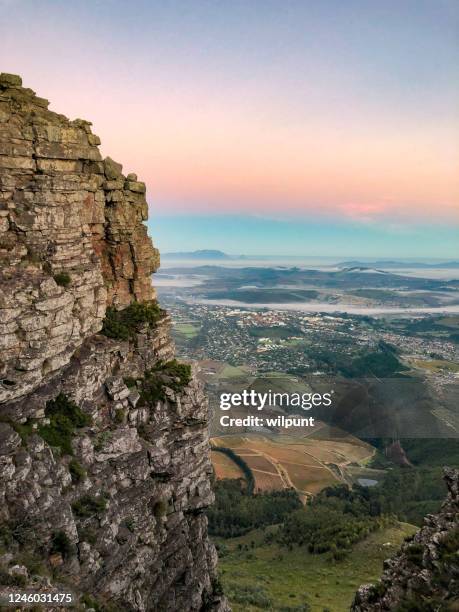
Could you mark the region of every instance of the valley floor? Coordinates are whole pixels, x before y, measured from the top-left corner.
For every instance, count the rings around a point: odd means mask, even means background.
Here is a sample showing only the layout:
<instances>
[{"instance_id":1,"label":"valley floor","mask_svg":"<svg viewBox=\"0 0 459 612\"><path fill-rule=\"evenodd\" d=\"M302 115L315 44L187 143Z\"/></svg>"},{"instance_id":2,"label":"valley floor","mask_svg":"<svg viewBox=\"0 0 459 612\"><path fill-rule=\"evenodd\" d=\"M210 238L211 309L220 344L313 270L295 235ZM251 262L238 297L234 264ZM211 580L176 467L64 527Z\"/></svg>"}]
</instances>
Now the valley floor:
<instances>
[{"instance_id":1,"label":"valley floor","mask_svg":"<svg viewBox=\"0 0 459 612\"><path fill-rule=\"evenodd\" d=\"M396 525L372 534L365 540L355 545L348 557L338 562L331 562L327 554L311 555L303 548L288 549L277 544L268 544L263 540L266 532L255 530L241 537L230 539L216 539L220 552L219 565L222 585L234 612L257 612L261 609L278 612L282 610L294 611L310 610L314 612L343 612L348 611L356 590L361 584L375 582L382 573L383 561L396 553L404 539L418 529L408 523L397 523ZM302 607L306 603L309 607Z\"/></svg>"}]
</instances>

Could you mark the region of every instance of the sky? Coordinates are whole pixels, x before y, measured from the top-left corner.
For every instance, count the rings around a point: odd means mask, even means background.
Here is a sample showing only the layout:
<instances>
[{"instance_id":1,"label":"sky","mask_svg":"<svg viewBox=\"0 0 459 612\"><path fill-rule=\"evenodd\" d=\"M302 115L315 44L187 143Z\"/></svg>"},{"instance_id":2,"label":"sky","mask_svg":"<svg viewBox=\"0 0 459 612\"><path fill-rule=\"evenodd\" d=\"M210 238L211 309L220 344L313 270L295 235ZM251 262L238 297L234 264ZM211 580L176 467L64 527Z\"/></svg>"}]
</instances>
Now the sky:
<instances>
[{"instance_id":1,"label":"sky","mask_svg":"<svg viewBox=\"0 0 459 612\"><path fill-rule=\"evenodd\" d=\"M94 132L102 138L102 152L123 163L125 172L134 172L147 183L151 234L162 251L220 248L231 253L305 255L459 257L459 2L452 0L250 0L118 1L0 0L0 70L22 75L24 84L50 100L53 110L92 121Z\"/></svg>"}]
</instances>

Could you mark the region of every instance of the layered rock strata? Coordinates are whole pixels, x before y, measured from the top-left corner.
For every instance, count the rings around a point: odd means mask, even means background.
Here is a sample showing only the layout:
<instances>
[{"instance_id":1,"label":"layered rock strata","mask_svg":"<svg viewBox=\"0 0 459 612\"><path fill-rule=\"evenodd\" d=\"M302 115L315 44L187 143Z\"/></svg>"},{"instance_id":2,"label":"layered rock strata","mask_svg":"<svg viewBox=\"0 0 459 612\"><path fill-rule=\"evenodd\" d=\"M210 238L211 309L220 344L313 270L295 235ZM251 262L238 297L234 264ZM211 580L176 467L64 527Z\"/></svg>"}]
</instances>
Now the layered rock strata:
<instances>
[{"instance_id":1,"label":"layered rock strata","mask_svg":"<svg viewBox=\"0 0 459 612\"><path fill-rule=\"evenodd\" d=\"M1 74L0 81L0 586L15 591L18 584L46 590L71 589L81 609L148 611L227 610L225 600L218 594L215 550L207 538L206 507L212 502L206 400L193 374L182 386L161 367L175 358L168 314L160 310L154 324L137 321L128 339L109 338L100 333L108 307L122 309L133 303L151 304L155 297L150 278L160 262L143 223L147 217L145 187L134 174L123 175L121 165L99 154L99 138L92 133L88 121L72 120L48 110L48 102L24 87L16 75ZM143 397L142 388L145 372L154 372L158 369L158 395Z\"/></svg>"},{"instance_id":2,"label":"layered rock strata","mask_svg":"<svg viewBox=\"0 0 459 612\"><path fill-rule=\"evenodd\" d=\"M21 86L20 77L3 74L0 78L0 260L2 265L0 275L0 329L1 337L0 402L18 397L32 390L69 361L75 349L89 336L99 331L107 305L125 306L134 300L145 301L155 297L149 276L159 265L158 251L153 246L143 223L147 218L145 187L133 173L123 177L121 165L108 158L102 160L98 146L100 139L90 131L90 123L79 119L73 121L48 110L48 102ZM53 279L65 279L69 276L68 286L59 286Z\"/></svg>"}]
</instances>

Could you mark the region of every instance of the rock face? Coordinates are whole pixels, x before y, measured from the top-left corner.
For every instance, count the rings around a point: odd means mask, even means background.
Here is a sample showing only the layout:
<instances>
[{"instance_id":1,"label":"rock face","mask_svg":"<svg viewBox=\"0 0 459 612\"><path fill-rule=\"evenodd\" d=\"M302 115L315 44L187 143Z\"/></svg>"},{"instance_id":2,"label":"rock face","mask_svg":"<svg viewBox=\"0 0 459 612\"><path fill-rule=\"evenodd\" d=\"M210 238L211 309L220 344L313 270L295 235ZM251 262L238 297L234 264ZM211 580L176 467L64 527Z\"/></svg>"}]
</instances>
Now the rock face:
<instances>
[{"instance_id":1,"label":"rock face","mask_svg":"<svg viewBox=\"0 0 459 612\"><path fill-rule=\"evenodd\" d=\"M154 297L149 275L159 266L158 252L152 245L143 222L148 217L144 186L135 175L122 176L121 165L108 158L102 161L98 147L100 139L92 133L88 122L79 119L72 121L47 109L48 102L22 86L19 77L4 74L0 79L0 260L2 264L0 280L0 342L1 354L0 377L0 402L19 397L35 388L69 361L75 349L90 335L99 332L107 305L124 306L134 300L145 301Z\"/></svg>"},{"instance_id":2,"label":"rock face","mask_svg":"<svg viewBox=\"0 0 459 612\"><path fill-rule=\"evenodd\" d=\"M384 572L380 582L375 585L365 585L360 588L351 609L353 612L384 611L423 611L427 612L457 610L459 604L459 471L445 468L445 478L449 493L439 513L435 515L428 515L424 520L424 525L411 540L405 543L396 557L385 562Z\"/></svg>"},{"instance_id":3,"label":"rock face","mask_svg":"<svg viewBox=\"0 0 459 612\"><path fill-rule=\"evenodd\" d=\"M149 303L155 298L150 279L160 261L142 222L148 217L144 186L133 173L123 177L121 166L109 158L102 160L98 148L99 140L86 121L69 119L48 110L48 102L23 87L18 76L1 74L0 83L0 584L33 586L48 590L58 587L73 591L82 609L97 606L104 610L228 610L226 602L218 593L215 550L207 538L207 521L203 511L212 502L206 400L193 374L181 385L166 370L174 355L168 314L160 310L154 324L138 322L127 340L100 334L108 306L121 310L130 304ZM146 397L142 389L145 372L158 372L158 395Z\"/></svg>"}]
</instances>

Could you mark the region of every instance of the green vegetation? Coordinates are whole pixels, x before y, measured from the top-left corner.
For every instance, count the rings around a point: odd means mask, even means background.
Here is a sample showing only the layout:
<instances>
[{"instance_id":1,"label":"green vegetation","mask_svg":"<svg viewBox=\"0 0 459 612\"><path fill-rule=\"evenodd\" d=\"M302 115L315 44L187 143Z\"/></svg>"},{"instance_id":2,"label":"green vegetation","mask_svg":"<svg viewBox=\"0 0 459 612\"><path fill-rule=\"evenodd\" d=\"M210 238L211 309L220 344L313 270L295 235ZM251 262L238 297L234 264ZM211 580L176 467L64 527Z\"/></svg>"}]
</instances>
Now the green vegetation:
<instances>
[{"instance_id":1,"label":"green vegetation","mask_svg":"<svg viewBox=\"0 0 459 612\"><path fill-rule=\"evenodd\" d=\"M84 527L78 526L78 532L79 540L87 542L92 545L96 544L97 540L97 532L95 528L89 527Z\"/></svg>"},{"instance_id":2,"label":"green vegetation","mask_svg":"<svg viewBox=\"0 0 459 612\"><path fill-rule=\"evenodd\" d=\"M349 356L340 351L318 351L316 357L321 366L325 369L333 373L337 372L348 378L356 378L375 377L382 378L399 377L402 371L408 370L407 366L401 363L397 356L396 351L387 343L380 341L376 350L372 351L365 350L355 355L353 359L349 362Z\"/></svg>"},{"instance_id":3,"label":"green vegetation","mask_svg":"<svg viewBox=\"0 0 459 612\"><path fill-rule=\"evenodd\" d=\"M86 470L82 467L80 463L74 459L72 459L69 464L69 471L71 475L73 483L78 483L82 481L86 478Z\"/></svg>"},{"instance_id":4,"label":"green vegetation","mask_svg":"<svg viewBox=\"0 0 459 612\"><path fill-rule=\"evenodd\" d=\"M424 548L421 544L413 543L406 547L405 552L408 560L415 565L419 567L422 567L423 556Z\"/></svg>"},{"instance_id":5,"label":"green vegetation","mask_svg":"<svg viewBox=\"0 0 459 612\"><path fill-rule=\"evenodd\" d=\"M224 593L228 596L233 612L259 612L261 608L255 603L248 603L248 598L259 595L272 603L266 609L277 610L302 610L301 606L309 606L310 612L323 612L327 609L333 612L347 612L357 589L361 584L375 582L380 577L385 559L395 554L406 536L412 535L416 529L409 525L398 523L372 533L353 547L352 551L342 560L334 562L330 554L311 554L303 547L286 548L277 542L276 527L251 531L240 537L229 539L216 539L219 552L219 566Z\"/></svg>"},{"instance_id":6,"label":"green vegetation","mask_svg":"<svg viewBox=\"0 0 459 612\"><path fill-rule=\"evenodd\" d=\"M67 398L64 394L60 393L55 399L47 402L45 410L45 414L50 420L49 425L42 425L38 430L39 435L51 446L59 448L63 454L73 455L71 441L76 429L91 425L92 419L87 415L72 401Z\"/></svg>"},{"instance_id":7,"label":"green vegetation","mask_svg":"<svg viewBox=\"0 0 459 612\"><path fill-rule=\"evenodd\" d=\"M103 495L97 498L89 495L85 495L76 501L72 505L72 509L75 515L81 518L88 518L99 515L106 509L107 503L107 498Z\"/></svg>"},{"instance_id":8,"label":"green vegetation","mask_svg":"<svg viewBox=\"0 0 459 612\"><path fill-rule=\"evenodd\" d=\"M233 449L225 447L213 446L212 449L217 452L220 452L228 456L235 464L239 466L242 471L244 475L246 480L247 494L252 495L254 491L255 481L252 471L244 459L237 454Z\"/></svg>"},{"instance_id":9,"label":"green vegetation","mask_svg":"<svg viewBox=\"0 0 459 612\"><path fill-rule=\"evenodd\" d=\"M239 365L236 366L226 363L222 369L218 374L218 380L227 380L233 382L240 381L245 382L250 375L250 371L247 366Z\"/></svg>"},{"instance_id":10,"label":"green vegetation","mask_svg":"<svg viewBox=\"0 0 459 612\"><path fill-rule=\"evenodd\" d=\"M5 552L12 553L15 559L9 565L19 564L26 567L30 575L46 575L46 568L44 564L44 550L41 541L38 541L37 534L37 525L27 518L8 521L0 524L0 554ZM5 584L2 579L0 574L0 584ZM11 578L14 581L16 577ZM14 582L10 584L14 586Z\"/></svg>"},{"instance_id":11,"label":"green vegetation","mask_svg":"<svg viewBox=\"0 0 459 612\"><path fill-rule=\"evenodd\" d=\"M166 388L169 388L176 392L182 391L191 381L191 366L187 364L181 363L174 359L167 362L158 362L155 367L145 372L144 378L141 383L140 394L141 404L155 405L157 401L164 401L166 398Z\"/></svg>"},{"instance_id":12,"label":"green vegetation","mask_svg":"<svg viewBox=\"0 0 459 612\"><path fill-rule=\"evenodd\" d=\"M0 568L0 585L4 586L15 587L25 587L27 582L26 577L21 575L15 574L11 575L4 570Z\"/></svg>"},{"instance_id":13,"label":"green vegetation","mask_svg":"<svg viewBox=\"0 0 459 612\"><path fill-rule=\"evenodd\" d=\"M190 340L194 338L198 335L200 327L194 324L190 323L179 323L174 326L174 332L181 335Z\"/></svg>"},{"instance_id":14,"label":"green vegetation","mask_svg":"<svg viewBox=\"0 0 459 612\"><path fill-rule=\"evenodd\" d=\"M124 612L125 608L121 608L115 603L104 600L102 596L97 599L90 595L86 593L80 597L80 603L86 607L83 609L91 609L97 612Z\"/></svg>"},{"instance_id":15,"label":"green vegetation","mask_svg":"<svg viewBox=\"0 0 459 612\"><path fill-rule=\"evenodd\" d=\"M446 486L442 477L442 467L436 467L428 468L420 467L415 469L397 468L392 468L386 475L382 482L368 491L372 502L382 513L396 515L398 519L418 525L422 524L425 514L437 512L446 495Z\"/></svg>"},{"instance_id":16,"label":"green vegetation","mask_svg":"<svg viewBox=\"0 0 459 612\"><path fill-rule=\"evenodd\" d=\"M115 416L114 419L115 423L120 424L124 423L126 416L126 410L122 408L118 408L115 412Z\"/></svg>"},{"instance_id":17,"label":"green vegetation","mask_svg":"<svg viewBox=\"0 0 459 612\"><path fill-rule=\"evenodd\" d=\"M434 316L404 321L400 323L405 333L415 335L431 336L448 340L452 342L459 343L459 335L458 331L459 327L458 323L459 319L458 315L452 315L439 317Z\"/></svg>"},{"instance_id":18,"label":"green vegetation","mask_svg":"<svg viewBox=\"0 0 459 612\"><path fill-rule=\"evenodd\" d=\"M456 438L443 439L437 438L432 438L418 439L420 438L408 439L406 438L402 440L402 444L411 462L416 466L426 469L433 467L440 467L447 465L454 467L459 467L459 440Z\"/></svg>"},{"instance_id":19,"label":"green vegetation","mask_svg":"<svg viewBox=\"0 0 459 612\"><path fill-rule=\"evenodd\" d=\"M459 364L454 362L441 359L437 359L423 360L418 359L411 362L418 368L427 370L435 373L444 371L453 372L459 372Z\"/></svg>"},{"instance_id":20,"label":"green vegetation","mask_svg":"<svg viewBox=\"0 0 459 612\"><path fill-rule=\"evenodd\" d=\"M71 282L71 278L69 274L65 272L60 272L56 274L53 277L56 283L60 286L67 287L69 286Z\"/></svg>"},{"instance_id":21,"label":"green vegetation","mask_svg":"<svg viewBox=\"0 0 459 612\"><path fill-rule=\"evenodd\" d=\"M427 597L420 598L411 598L402 600L396 608L395 612L451 612L451 609L447 602L440 600Z\"/></svg>"},{"instance_id":22,"label":"green vegetation","mask_svg":"<svg viewBox=\"0 0 459 612\"><path fill-rule=\"evenodd\" d=\"M28 436L29 436L33 433L34 429L33 424L34 426L35 420L29 419L24 423L22 424L12 420L12 419L5 417L0 417L0 422L4 422L10 425L16 432L20 436L23 447L26 445Z\"/></svg>"},{"instance_id":23,"label":"green vegetation","mask_svg":"<svg viewBox=\"0 0 459 612\"><path fill-rule=\"evenodd\" d=\"M449 532L447 536L443 538L440 542L440 560L443 562L457 562L459 555L459 527L457 527Z\"/></svg>"},{"instance_id":24,"label":"green vegetation","mask_svg":"<svg viewBox=\"0 0 459 612\"><path fill-rule=\"evenodd\" d=\"M258 585L240 585L236 583L228 583L225 590L225 595L233 602L243 605L251 605L259 609L272 609L272 601L263 587Z\"/></svg>"},{"instance_id":25,"label":"green vegetation","mask_svg":"<svg viewBox=\"0 0 459 612\"><path fill-rule=\"evenodd\" d=\"M427 514L437 512L446 495L447 491L442 475L443 466L459 467L459 441L453 438L449 439L422 439L418 438L410 439L404 438L401 443L414 468L399 468L387 462L380 451L373 462L373 467L380 465L385 468L391 467L382 481L376 486L371 489L370 494L375 503L379 504L382 512L396 515L400 520L405 521L418 525L422 524L423 517ZM381 450L388 441L381 440L372 440Z\"/></svg>"},{"instance_id":26,"label":"green vegetation","mask_svg":"<svg viewBox=\"0 0 459 612\"><path fill-rule=\"evenodd\" d=\"M431 568L433 586L441 591L449 593L446 600L427 595L421 586L414 584L410 591L410 597L402 600L396 608L396 612L448 612L454 609L454 602L457 602L459 595L458 585L454 579L454 568L459 558L459 528L455 528L440 540L438 544L438 550L439 554ZM425 548L423 544L413 542L405 547L405 554L409 562L416 566L417 571L423 567L423 557ZM375 588L383 588L379 583Z\"/></svg>"},{"instance_id":27,"label":"green vegetation","mask_svg":"<svg viewBox=\"0 0 459 612\"><path fill-rule=\"evenodd\" d=\"M109 430L103 430L96 434L94 442L94 449L96 452L100 452L106 443L112 438L113 432Z\"/></svg>"},{"instance_id":28,"label":"green vegetation","mask_svg":"<svg viewBox=\"0 0 459 612\"><path fill-rule=\"evenodd\" d=\"M27 518L22 520L13 520L6 522L0 524L0 548L10 549L24 546L25 545L29 545L33 542L35 533L34 526Z\"/></svg>"},{"instance_id":29,"label":"green vegetation","mask_svg":"<svg viewBox=\"0 0 459 612\"><path fill-rule=\"evenodd\" d=\"M287 516L279 530L278 537L280 543L287 546L299 545L306 546L309 552L315 554L330 552L335 560L340 560L344 554L348 554L354 544L366 538L369 534L390 524L391 519L382 515L379 507L371 499L369 490L363 487L355 487L351 491L346 484L327 488L320 492L308 506Z\"/></svg>"},{"instance_id":30,"label":"green vegetation","mask_svg":"<svg viewBox=\"0 0 459 612\"><path fill-rule=\"evenodd\" d=\"M80 603L82 603L85 607L86 608L95 610L95 612L102 612L102 609L97 600L88 594L84 594L80 599Z\"/></svg>"},{"instance_id":31,"label":"green vegetation","mask_svg":"<svg viewBox=\"0 0 459 612\"><path fill-rule=\"evenodd\" d=\"M130 532L134 532L135 528L135 522L133 518L129 517L130 518L126 518L123 524Z\"/></svg>"},{"instance_id":32,"label":"green vegetation","mask_svg":"<svg viewBox=\"0 0 459 612\"><path fill-rule=\"evenodd\" d=\"M265 326L257 326L249 329L249 334L254 337L258 338L262 337L269 338L274 340L283 339L287 339L293 336L301 336L304 334L300 330L292 327L286 326L273 326L269 327Z\"/></svg>"},{"instance_id":33,"label":"green vegetation","mask_svg":"<svg viewBox=\"0 0 459 612\"><path fill-rule=\"evenodd\" d=\"M209 532L213 535L225 537L233 537L241 535L256 527L271 525L282 522L288 514L301 507L301 503L295 491L289 490L275 491L254 496L248 494L240 480L222 480L216 482L215 488L216 500L213 506L208 509L207 513L209 521Z\"/></svg>"},{"instance_id":34,"label":"green vegetation","mask_svg":"<svg viewBox=\"0 0 459 612\"><path fill-rule=\"evenodd\" d=\"M142 326L146 325L151 328L155 326L162 314L159 305L155 302L146 302L144 303L134 302L122 310L117 310L113 307L107 308L106 315L103 324L102 333L108 337L121 340L133 340Z\"/></svg>"},{"instance_id":35,"label":"green vegetation","mask_svg":"<svg viewBox=\"0 0 459 612\"><path fill-rule=\"evenodd\" d=\"M153 511L155 518L159 519L165 516L166 516L168 508L168 504L166 500L164 499L160 499L154 504Z\"/></svg>"},{"instance_id":36,"label":"green vegetation","mask_svg":"<svg viewBox=\"0 0 459 612\"><path fill-rule=\"evenodd\" d=\"M11 528L8 523L0 523L0 552L2 552L6 549L11 546L11 545L14 540Z\"/></svg>"},{"instance_id":37,"label":"green vegetation","mask_svg":"<svg viewBox=\"0 0 459 612\"><path fill-rule=\"evenodd\" d=\"M66 533L62 531L58 531L53 534L51 544L50 553L60 553L65 560L70 557L73 551L73 547Z\"/></svg>"}]
</instances>

